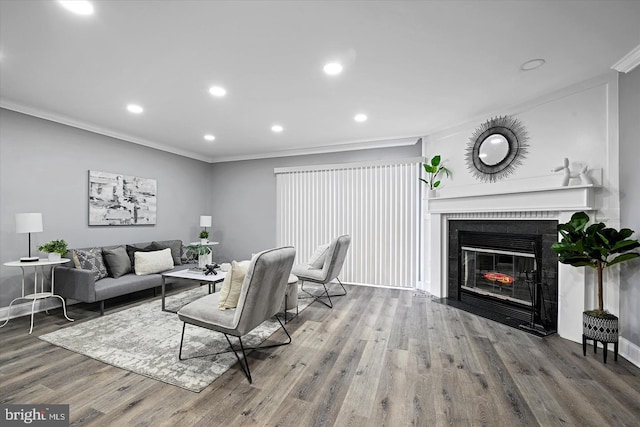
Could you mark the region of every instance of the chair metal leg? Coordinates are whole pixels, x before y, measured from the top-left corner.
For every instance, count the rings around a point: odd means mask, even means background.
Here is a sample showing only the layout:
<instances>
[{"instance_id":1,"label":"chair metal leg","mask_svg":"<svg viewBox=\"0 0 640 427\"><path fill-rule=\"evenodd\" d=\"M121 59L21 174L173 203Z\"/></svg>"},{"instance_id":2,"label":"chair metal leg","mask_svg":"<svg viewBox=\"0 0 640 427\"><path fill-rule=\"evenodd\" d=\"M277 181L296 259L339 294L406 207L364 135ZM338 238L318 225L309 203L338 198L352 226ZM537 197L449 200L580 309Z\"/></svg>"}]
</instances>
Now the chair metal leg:
<instances>
[{"instance_id":1,"label":"chair metal leg","mask_svg":"<svg viewBox=\"0 0 640 427\"><path fill-rule=\"evenodd\" d=\"M301 281L301 291L302 291L311 296L314 300L319 302L330 308L333 308L333 303L332 305L331 297L342 296L348 295L346 289L342 283L339 278L336 277L336 279L342 288L343 292L341 293L329 294L328 290L325 283L321 283L324 289L324 295L314 295L304 289L304 280ZM327 298L328 303L320 299L321 298Z\"/></svg>"},{"instance_id":2,"label":"chair metal leg","mask_svg":"<svg viewBox=\"0 0 640 427\"><path fill-rule=\"evenodd\" d=\"M336 279L342 288L343 289L343 293L339 294L334 294L330 296L343 296L347 295L347 291L346 289L338 277L336 277Z\"/></svg>"},{"instance_id":3,"label":"chair metal leg","mask_svg":"<svg viewBox=\"0 0 640 427\"><path fill-rule=\"evenodd\" d=\"M317 301L321 303L330 308L333 308L333 305L331 300L331 296L328 292L326 285L324 283L322 284L324 289L325 295L328 301L328 304L319 298L324 297L321 295L316 298L316 302Z\"/></svg>"},{"instance_id":4,"label":"chair metal leg","mask_svg":"<svg viewBox=\"0 0 640 427\"><path fill-rule=\"evenodd\" d=\"M230 347L233 351L237 359L240 366L248 380L249 383L252 384L252 379L249 366L244 347L242 343L241 337L236 337L238 338L243 357L244 363L240 358L237 352L233 347L229 338L227 334L224 335L228 342Z\"/></svg>"},{"instance_id":5,"label":"chair metal leg","mask_svg":"<svg viewBox=\"0 0 640 427\"><path fill-rule=\"evenodd\" d=\"M183 322L183 327L182 332L180 345L179 352L179 360L183 360L182 357L182 352L184 337L185 330L186 326L186 322Z\"/></svg>"},{"instance_id":6,"label":"chair metal leg","mask_svg":"<svg viewBox=\"0 0 640 427\"><path fill-rule=\"evenodd\" d=\"M289 339L285 342L262 346L254 347L244 347L241 337L237 337L240 345L240 351L242 352L244 363L241 360L238 354L238 350L234 348L227 334L223 333L229 344L229 350L214 353L190 357L191 358L204 357L222 354L233 351L240 365L250 384L252 383L252 379L246 355L246 350L255 350L264 349L282 346L290 344L292 342L292 338L282 322L277 315L275 317ZM182 352L185 330L187 322L184 321L179 352L179 360L184 360L190 358L182 358Z\"/></svg>"}]
</instances>

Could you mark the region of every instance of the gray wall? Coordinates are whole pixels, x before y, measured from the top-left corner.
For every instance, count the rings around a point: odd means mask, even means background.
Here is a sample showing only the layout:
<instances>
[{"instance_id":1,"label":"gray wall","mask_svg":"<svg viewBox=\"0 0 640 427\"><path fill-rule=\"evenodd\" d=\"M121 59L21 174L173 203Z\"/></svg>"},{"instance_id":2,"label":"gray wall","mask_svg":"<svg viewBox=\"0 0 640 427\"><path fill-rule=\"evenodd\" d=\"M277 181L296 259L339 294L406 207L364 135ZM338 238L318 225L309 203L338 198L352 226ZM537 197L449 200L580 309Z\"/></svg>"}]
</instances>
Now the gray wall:
<instances>
[{"instance_id":1,"label":"gray wall","mask_svg":"<svg viewBox=\"0 0 640 427\"><path fill-rule=\"evenodd\" d=\"M421 143L410 146L406 146L345 152L241 161L213 164L211 181L214 188L214 197L212 213L213 218L213 240L222 243L214 249L214 260L225 261L247 259L252 253L276 246L276 181L274 169L281 167L347 163L386 159L402 159L421 156Z\"/></svg>"},{"instance_id":2,"label":"gray wall","mask_svg":"<svg viewBox=\"0 0 640 427\"><path fill-rule=\"evenodd\" d=\"M38 254L37 246L54 239L65 239L73 248L169 239L196 240L199 232L199 215L211 212L210 181L211 164L167 153L0 108L0 259L2 263L27 255L27 234L15 234L15 214L25 212L43 212L44 232L32 234L32 254ZM88 227L88 170L111 172L156 179L158 192L157 221L155 226ZM10 301L20 295L20 269L0 266L0 307L7 307Z\"/></svg>"},{"instance_id":3,"label":"gray wall","mask_svg":"<svg viewBox=\"0 0 640 427\"><path fill-rule=\"evenodd\" d=\"M640 67L636 67L632 72L619 75L620 136L620 190L621 226L635 230L635 239L640 238L640 169L637 164L640 157ZM637 346L640 346L640 260L636 259L621 265L620 302L620 309L621 335Z\"/></svg>"}]
</instances>

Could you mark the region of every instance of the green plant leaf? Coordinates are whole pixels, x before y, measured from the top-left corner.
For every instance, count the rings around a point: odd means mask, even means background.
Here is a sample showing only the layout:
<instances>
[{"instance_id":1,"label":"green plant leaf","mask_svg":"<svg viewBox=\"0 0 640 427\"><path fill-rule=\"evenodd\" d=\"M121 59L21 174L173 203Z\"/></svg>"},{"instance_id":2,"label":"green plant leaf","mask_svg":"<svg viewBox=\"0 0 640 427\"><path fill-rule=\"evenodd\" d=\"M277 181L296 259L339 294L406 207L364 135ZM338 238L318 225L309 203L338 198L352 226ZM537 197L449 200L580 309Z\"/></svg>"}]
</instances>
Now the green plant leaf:
<instances>
[{"instance_id":1,"label":"green plant leaf","mask_svg":"<svg viewBox=\"0 0 640 427\"><path fill-rule=\"evenodd\" d=\"M640 254L636 253L625 253L627 254L623 254L619 255L611 261L607 263L607 266L611 266L616 264L636 258L640 257Z\"/></svg>"},{"instance_id":2,"label":"green plant leaf","mask_svg":"<svg viewBox=\"0 0 640 427\"><path fill-rule=\"evenodd\" d=\"M201 256L201 255L205 255L210 254L211 250L208 246L200 245L187 245L189 246L185 246L185 250L190 254Z\"/></svg>"},{"instance_id":3,"label":"green plant leaf","mask_svg":"<svg viewBox=\"0 0 640 427\"><path fill-rule=\"evenodd\" d=\"M611 248L611 252L613 253L617 253L624 252L640 247L640 243L638 241L632 240L624 240L622 241L616 242Z\"/></svg>"},{"instance_id":4,"label":"green plant leaf","mask_svg":"<svg viewBox=\"0 0 640 427\"><path fill-rule=\"evenodd\" d=\"M38 247L39 251L47 253L58 253L61 255L65 255L68 250L68 245L66 241L62 239L54 240L47 243Z\"/></svg>"},{"instance_id":5,"label":"green plant leaf","mask_svg":"<svg viewBox=\"0 0 640 427\"><path fill-rule=\"evenodd\" d=\"M436 181L433 185L434 189L435 188L439 187L440 183L440 181Z\"/></svg>"},{"instance_id":6,"label":"green plant leaf","mask_svg":"<svg viewBox=\"0 0 640 427\"><path fill-rule=\"evenodd\" d=\"M431 165L434 167L438 167L436 166L440 165L441 160L441 156L439 155L435 155L431 160Z\"/></svg>"},{"instance_id":7,"label":"green plant leaf","mask_svg":"<svg viewBox=\"0 0 640 427\"><path fill-rule=\"evenodd\" d=\"M586 225L589 221L589 219L588 215L584 212L577 212L572 215L570 222L573 226L575 230L583 230Z\"/></svg>"}]
</instances>

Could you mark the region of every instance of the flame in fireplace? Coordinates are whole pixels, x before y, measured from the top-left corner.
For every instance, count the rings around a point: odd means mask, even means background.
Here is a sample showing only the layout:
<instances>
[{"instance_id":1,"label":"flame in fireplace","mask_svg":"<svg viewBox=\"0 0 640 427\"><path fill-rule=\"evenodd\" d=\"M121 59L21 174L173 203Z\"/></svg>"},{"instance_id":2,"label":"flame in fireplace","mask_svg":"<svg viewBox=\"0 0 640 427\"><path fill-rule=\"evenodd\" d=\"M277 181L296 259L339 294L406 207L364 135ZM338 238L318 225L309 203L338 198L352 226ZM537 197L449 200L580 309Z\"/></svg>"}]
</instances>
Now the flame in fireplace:
<instances>
[{"instance_id":1,"label":"flame in fireplace","mask_svg":"<svg viewBox=\"0 0 640 427\"><path fill-rule=\"evenodd\" d=\"M509 285L513 284L514 280L514 278L506 274L495 272L488 272L483 275L485 279L493 282L497 282L501 284L508 285Z\"/></svg>"}]
</instances>

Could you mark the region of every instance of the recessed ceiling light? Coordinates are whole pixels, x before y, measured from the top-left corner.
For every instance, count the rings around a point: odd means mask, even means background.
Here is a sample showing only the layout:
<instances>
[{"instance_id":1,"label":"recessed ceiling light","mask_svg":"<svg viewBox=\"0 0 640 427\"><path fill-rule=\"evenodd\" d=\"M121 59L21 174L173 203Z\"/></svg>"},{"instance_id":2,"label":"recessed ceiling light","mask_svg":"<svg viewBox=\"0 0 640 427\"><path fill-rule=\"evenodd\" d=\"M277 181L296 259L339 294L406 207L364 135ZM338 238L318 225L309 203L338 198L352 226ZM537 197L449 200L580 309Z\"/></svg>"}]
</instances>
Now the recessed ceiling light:
<instances>
[{"instance_id":1,"label":"recessed ceiling light","mask_svg":"<svg viewBox=\"0 0 640 427\"><path fill-rule=\"evenodd\" d=\"M547 62L543 59L539 58L540 59L534 59L524 62L520 67L522 71L530 71L538 68L545 64Z\"/></svg>"},{"instance_id":2,"label":"recessed ceiling light","mask_svg":"<svg viewBox=\"0 0 640 427\"><path fill-rule=\"evenodd\" d=\"M226 95L226 91L223 87L217 86L212 86L209 90L210 94L217 97L223 97Z\"/></svg>"},{"instance_id":3,"label":"recessed ceiling light","mask_svg":"<svg viewBox=\"0 0 640 427\"><path fill-rule=\"evenodd\" d=\"M326 74L331 75L337 75L341 73L343 69L342 65L339 63L335 62L331 62L326 64L323 69Z\"/></svg>"},{"instance_id":4,"label":"recessed ceiling light","mask_svg":"<svg viewBox=\"0 0 640 427\"><path fill-rule=\"evenodd\" d=\"M130 104L126 107L128 111L135 114L139 114L143 112L145 110L139 105L134 104Z\"/></svg>"},{"instance_id":5,"label":"recessed ceiling light","mask_svg":"<svg viewBox=\"0 0 640 427\"><path fill-rule=\"evenodd\" d=\"M357 122L364 122L368 119L367 115L363 114L358 114L354 116L354 120Z\"/></svg>"},{"instance_id":6,"label":"recessed ceiling light","mask_svg":"<svg viewBox=\"0 0 640 427\"><path fill-rule=\"evenodd\" d=\"M59 3L65 8L75 14L82 15L93 15L94 11L93 5L89 1L79 0L73 0L67 1L63 0L59 0Z\"/></svg>"},{"instance_id":7,"label":"recessed ceiling light","mask_svg":"<svg viewBox=\"0 0 640 427\"><path fill-rule=\"evenodd\" d=\"M209 141L213 141L215 140L215 136L211 134L206 134L204 137L205 140Z\"/></svg>"},{"instance_id":8,"label":"recessed ceiling light","mask_svg":"<svg viewBox=\"0 0 640 427\"><path fill-rule=\"evenodd\" d=\"M279 133L283 131L283 127L280 125L276 124L271 127L272 132Z\"/></svg>"}]
</instances>

